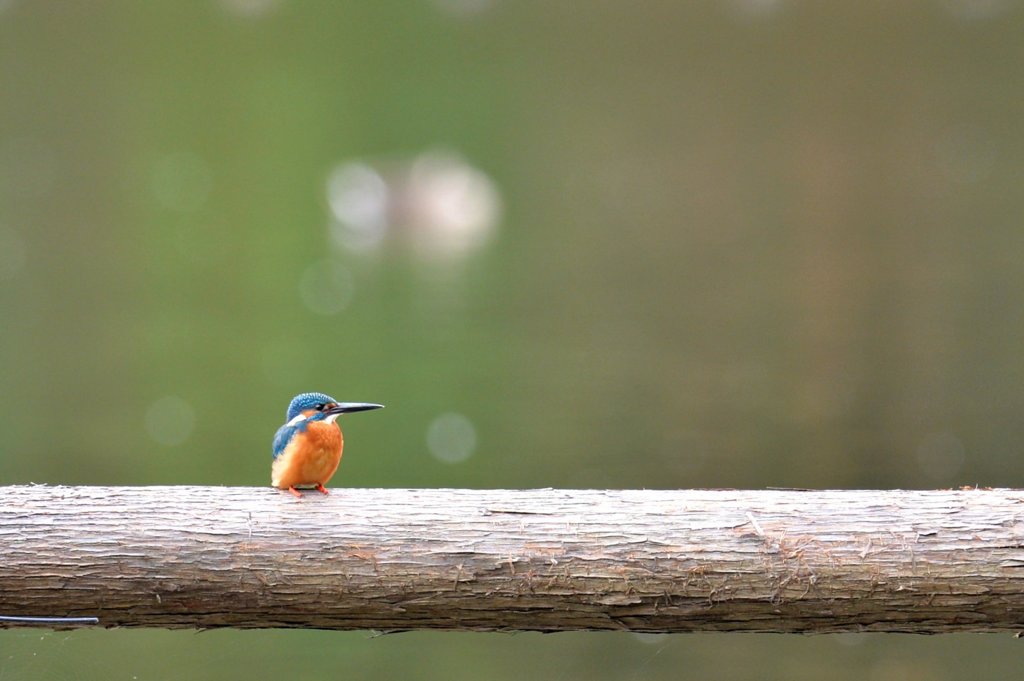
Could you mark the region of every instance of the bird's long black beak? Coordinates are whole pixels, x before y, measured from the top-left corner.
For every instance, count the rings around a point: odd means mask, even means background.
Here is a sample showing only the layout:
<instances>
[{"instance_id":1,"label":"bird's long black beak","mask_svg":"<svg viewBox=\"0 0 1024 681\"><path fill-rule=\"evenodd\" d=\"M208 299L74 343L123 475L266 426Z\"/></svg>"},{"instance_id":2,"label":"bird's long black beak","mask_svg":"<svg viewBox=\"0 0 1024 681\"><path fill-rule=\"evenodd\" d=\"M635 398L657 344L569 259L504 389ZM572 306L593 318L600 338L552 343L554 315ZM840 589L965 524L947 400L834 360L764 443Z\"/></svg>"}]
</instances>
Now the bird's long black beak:
<instances>
[{"instance_id":1,"label":"bird's long black beak","mask_svg":"<svg viewBox=\"0 0 1024 681\"><path fill-rule=\"evenodd\" d=\"M329 415L366 411L382 408L384 405L372 403L339 403L329 408L323 412Z\"/></svg>"}]
</instances>

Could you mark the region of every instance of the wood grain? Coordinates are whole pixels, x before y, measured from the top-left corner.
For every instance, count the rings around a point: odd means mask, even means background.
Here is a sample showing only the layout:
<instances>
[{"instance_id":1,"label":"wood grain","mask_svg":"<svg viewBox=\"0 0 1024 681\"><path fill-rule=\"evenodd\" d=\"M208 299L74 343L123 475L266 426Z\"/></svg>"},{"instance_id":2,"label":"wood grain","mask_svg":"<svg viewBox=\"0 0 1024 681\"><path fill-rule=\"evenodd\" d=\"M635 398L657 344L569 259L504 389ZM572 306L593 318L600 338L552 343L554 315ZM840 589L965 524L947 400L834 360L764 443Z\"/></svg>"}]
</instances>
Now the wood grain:
<instances>
[{"instance_id":1,"label":"wood grain","mask_svg":"<svg viewBox=\"0 0 1024 681\"><path fill-rule=\"evenodd\" d=\"M246 628L291 627L334 629L567 630L824 632L874 631L926 633L1016 631L1024 628L1024 492L1016 490L909 491L567 490L335 489L329 498L311 492L301 501L271 488L0 486L0 616L97 616L102 627Z\"/></svg>"}]
</instances>

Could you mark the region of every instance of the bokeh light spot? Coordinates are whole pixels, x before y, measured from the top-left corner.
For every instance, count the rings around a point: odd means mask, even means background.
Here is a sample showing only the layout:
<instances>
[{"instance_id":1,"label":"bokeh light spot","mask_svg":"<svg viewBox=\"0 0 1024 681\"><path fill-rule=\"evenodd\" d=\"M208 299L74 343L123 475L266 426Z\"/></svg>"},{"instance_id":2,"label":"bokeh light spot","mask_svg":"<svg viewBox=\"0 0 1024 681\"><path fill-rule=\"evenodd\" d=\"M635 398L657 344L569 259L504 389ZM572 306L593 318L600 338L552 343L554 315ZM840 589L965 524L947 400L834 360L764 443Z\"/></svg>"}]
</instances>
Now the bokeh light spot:
<instances>
[{"instance_id":1,"label":"bokeh light spot","mask_svg":"<svg viewBox=\"0 0 1024 681\"><path fill-rule=\"evenodd\" d=\"M27 258L27 247L21 236L11 228L0 225L0 281L15 279L23 271Z\"/></svg>"},{"instance_id":2,"label":"bokeh light spot","mask_svg":"<svg viewBox=\"0 0 1024 681\"><path fill-rule=\"evenodd\" d=\"M266 15L274 10L281 4L280 0L219 0L219 3L226 12L237 17L249 19L259 18Z\"/></svg>"},{"instance_id":3,"label":"bokeh light spot","mask_svg":"<svg viewBox=\"0 0 1024 681\"><path fill-rule=\"evenodd\" d=\"M426 439L429 450L436 459L445 463L459 463L465 461L474 453L477 442L476 431L471 421L464 415L452 412L439 415L428 427Z\"/></svg>"},{"instance_id":4,"label":"bokeh light spot","mask_svg":"<svg viewBox=\"0 0 1024 681\"><path fill-rule=\"evenodd\" d=\"M190 437L194 429L196 421L196 413L190 404L181 398L174 396L165 396L152 403L146 411L145 424L148 433L153 440L162 445L173 446L183 443Z\"/></svg>"},{"instance_id":5,"label":"bokeh light spot","mask_svg":"<svg viewBox=\"0 0 1024 681\"><path fill-rule=\"evenodd\" d=\"M314 263L305 269L300 280L299 289L301 298L305 306L314 313L327 316L341 313L350 303L354 294L354 280L348 269L333 260L323 260Z\"/></svg>"},{"instance_id":6,"label":"bokeh light spot","mask_svg":"<svg viewBox=\"0 0 1024 681\"><path fill-rule=\"evenodd\" d=\"M158 159L153 169L151 187L154 196L160 205L170 210L184 213L196 211L206 203L212 188L213 181L211 169L204 159L192 152L175 152Z\"/></svg>"},{"instance_id":7,"label":"bokeh light spot","mask_svg":"<svg viewBox=\"0 0 1024 681\"><path fill-rule=\"evenodd\" d=\"M783 6L783 0L731 0L727 5L737 17L747 20L754 20L766 18L778 12Z\"/></svg>"},{"instance_id":8,"label":"bokeh light spot","mask_svg":"<svg viewBox=\"0 0 1024 681\"><path fill-rule=\"evenodd\" d=\"M469 165L457 155L439 152L432 152L420 156L413 164L411 171L411 193L417 200L419 230L415 232L417 246L421 253L428 255L461 255L483 244L495 228L502 208L497 188L487 175Z\"/></svg>"},{"instance_id":9,"label":"bokeh light spot","mask_svg":"<svg viewBox=\"0 0 1024 681\"><path fill-rule=\"evenodd\" d=\"M965 21L986 20L995 18L1012 8L1015 3L1010 0L943 0L941 4L953 17Z\"/></svg>"},{"instance_id":10,"label":"bokeh light spot","mask_svg":"<svg viewBox=\"0 0 1024 681\"><path fill-rule=\"evenodd\" d=\"M357 161L340 164L330 174L326 182L327 198L332 213L331 236L340 247L355 253L370 253L388 243L425 260L448 260L468 255L484 244L496 229L502 210L502 204L496 185L486 174L470 165L455 153L431 151L410 159L370 163Z\"/></svg>"},{"instance_id":11,"label":"bokeh light spot","mask_svg":"<svg viewBox=\"0 0 1024 681\"><path fill-rule=\"evenodd\" d=\"M327 181L327 198L335 219L333 235L340 245L353 251L364 252L373 248L383 239L387 231L389 204L388 187L379 173L364 163L354 162L339 165L330 174Z\"/></svg>"},{"instance_id":12,"label":"bokeh light spot","mask_svg":"<svg viewBox=\"0 0 1024 681\"><path fill-rule=\"evenodd\" d=\"M495 4L495 0L432 0L432 4L444 13L457 18L469 18L480 14L490 9Z\"/></svg>"}]
</instances>

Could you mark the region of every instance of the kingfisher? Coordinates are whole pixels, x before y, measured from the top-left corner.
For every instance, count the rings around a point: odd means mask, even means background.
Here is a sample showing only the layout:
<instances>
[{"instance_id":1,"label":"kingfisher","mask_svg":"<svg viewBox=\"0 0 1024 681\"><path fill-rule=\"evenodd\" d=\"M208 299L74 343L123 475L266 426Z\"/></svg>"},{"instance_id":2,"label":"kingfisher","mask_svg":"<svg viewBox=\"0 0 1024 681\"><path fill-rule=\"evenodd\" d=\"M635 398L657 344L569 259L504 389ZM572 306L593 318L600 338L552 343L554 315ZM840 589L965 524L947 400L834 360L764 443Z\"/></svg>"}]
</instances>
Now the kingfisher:
<instances>
[{"instance_id":1,"label":"kingfisher","mask_svg":"<svg viewBox=\"0 0 1024 681\"><path fill-rule=\"evenodd\" d=\"M286 413L286 423L278 429L273 440L272 486L281 489L286 489L298 498L303 497L298 488L313 488L325 495L330 493L324 486L334 474L341 460L343 447L343 435L336 420L341 414L378 409L384 405L372 403L348 403L340 402L322 392L301 393L291 400Z\"/></svg>"}]
</instances>

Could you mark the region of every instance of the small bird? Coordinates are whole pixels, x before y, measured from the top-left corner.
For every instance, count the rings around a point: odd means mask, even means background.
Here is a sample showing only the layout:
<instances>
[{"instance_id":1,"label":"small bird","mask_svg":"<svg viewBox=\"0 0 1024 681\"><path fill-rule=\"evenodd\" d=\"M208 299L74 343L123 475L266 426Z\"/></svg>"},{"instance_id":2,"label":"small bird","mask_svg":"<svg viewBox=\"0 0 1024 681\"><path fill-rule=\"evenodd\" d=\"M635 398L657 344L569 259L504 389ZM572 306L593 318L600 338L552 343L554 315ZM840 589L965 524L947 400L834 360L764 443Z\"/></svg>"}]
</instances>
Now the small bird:
<instances>
[{"instance_id":1,"label":"small bird","mask_svg":"<svg viewBox=\"0 0 1024 681\"><path fill-rule=\"evenodd\" d=\"M298 487L313 488L325 495L329 493L324 486L334 474L341 460L343 447L343 438L341 430L336 420L341 414L382 408L383 405L371 403L341 403L324 393L301 393L291 400L286 413L286 423L278 429L273 441L272 485L280 489L286 489L295 496L301 498Z\"/></svg>"}]
</instances>

